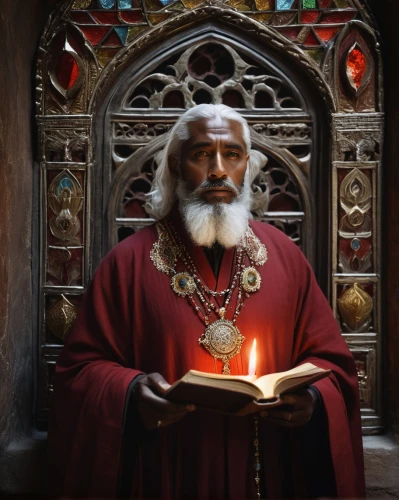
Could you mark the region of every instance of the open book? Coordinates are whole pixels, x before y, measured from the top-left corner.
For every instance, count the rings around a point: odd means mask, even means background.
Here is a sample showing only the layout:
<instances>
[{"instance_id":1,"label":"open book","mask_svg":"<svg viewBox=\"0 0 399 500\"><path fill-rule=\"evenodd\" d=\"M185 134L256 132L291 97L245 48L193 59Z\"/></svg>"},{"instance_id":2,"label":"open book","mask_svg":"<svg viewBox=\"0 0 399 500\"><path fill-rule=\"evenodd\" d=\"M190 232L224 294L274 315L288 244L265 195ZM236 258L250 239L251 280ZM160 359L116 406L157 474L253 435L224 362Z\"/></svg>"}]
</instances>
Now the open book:
<instances>
[{"instance_id":1,"label":"open book","mask_svg":"<svg viewBox=\"0 0 399 500\"><path fill-rule=\"evenodd\" d=\"M285 372L273 373L259 377L222 375L191 370L185 374L182 378L173 384L163 396L174 403L193 403L199 408L238 414L241 409L253 401L256 406L264 406L269 408L281 404L280 395L289 392L293 392L299 388L313 383L329 375L330 371L318 367L310 363L305 363Z\"/></svg>"}]
</instances>

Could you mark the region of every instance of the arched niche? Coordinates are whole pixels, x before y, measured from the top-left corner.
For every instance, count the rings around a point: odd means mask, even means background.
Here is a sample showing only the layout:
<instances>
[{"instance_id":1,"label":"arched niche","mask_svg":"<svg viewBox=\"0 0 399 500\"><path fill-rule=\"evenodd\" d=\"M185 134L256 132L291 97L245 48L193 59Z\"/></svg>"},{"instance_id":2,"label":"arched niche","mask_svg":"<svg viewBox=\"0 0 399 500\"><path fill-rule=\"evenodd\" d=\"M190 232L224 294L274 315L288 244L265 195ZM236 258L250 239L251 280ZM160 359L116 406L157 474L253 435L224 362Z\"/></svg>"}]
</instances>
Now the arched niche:
<instances>
[{"instance_id":1,"label":"arched niche","mask_svg":"<svg viewBox=\"0 0 399 500\"><path fill-rule=\"evenodd\" d=\"M122 1L75 0L64 3L50 19L39 49L36 96L41 174L41 251L33 257L40 267L40 291L38 343L38 418L44 421L51 401L53 365L77 313L83 292L102 256L118 241L118 230L125 234L151 222L142 209L143 194L148 188L155 165L152 158L163 146L167 131L185 108L217 91L218 86L210 82L211 91L197 82L200 97L181 92L184 74L175 89L162 95L162 89L146 97L151 106L136 106L141 94L134 94L163 63L175 64L181 56L208 44L217 44L261 69L261 75L270 74L290 90L291 103L286 109L272 91L251 100L238 91L237 81L230 82L228 100L249 120L254 147L266 153L270 161L254 187L263 203L254 208L254 216L276 224L299 244L313 266L321 286L329 298L341 330L355 358L358 369L364 431L373 434L382 428L381 369L383 332L381 322L380 192L383 112L381 57L376 33L366 7L359 0L314 0L309 10L309 0L265 2L251 0L202 3L176 0L161 5L158 0ZM285 190L297 204L294 211L280 210L275 200ZM69 203L70 219L63 219L62 202ZM302 228L289 233L289 222Z\"/></svg>"}]
</instances>

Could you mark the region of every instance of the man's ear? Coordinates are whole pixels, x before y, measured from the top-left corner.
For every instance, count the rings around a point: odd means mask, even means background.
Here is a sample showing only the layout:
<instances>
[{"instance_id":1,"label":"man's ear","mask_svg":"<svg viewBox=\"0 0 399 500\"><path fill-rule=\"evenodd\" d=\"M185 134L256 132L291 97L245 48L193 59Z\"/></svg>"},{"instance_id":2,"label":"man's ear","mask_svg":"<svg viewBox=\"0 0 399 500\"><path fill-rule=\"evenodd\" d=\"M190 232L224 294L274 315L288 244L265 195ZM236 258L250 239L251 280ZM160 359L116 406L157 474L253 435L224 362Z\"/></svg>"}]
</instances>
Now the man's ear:
<instances>
[{"instance_id":1,"label":"man's ear","mask_svg":"<svg viewBox=\"0 0 399 500\"><path fill-rule=\"evenodd\" d=\"M168 156L168 165L169 171L172 177L176 179L178 179L180 174L179 169L179 158L176 154L172 154Z\"/></svg>"}]
</instances>

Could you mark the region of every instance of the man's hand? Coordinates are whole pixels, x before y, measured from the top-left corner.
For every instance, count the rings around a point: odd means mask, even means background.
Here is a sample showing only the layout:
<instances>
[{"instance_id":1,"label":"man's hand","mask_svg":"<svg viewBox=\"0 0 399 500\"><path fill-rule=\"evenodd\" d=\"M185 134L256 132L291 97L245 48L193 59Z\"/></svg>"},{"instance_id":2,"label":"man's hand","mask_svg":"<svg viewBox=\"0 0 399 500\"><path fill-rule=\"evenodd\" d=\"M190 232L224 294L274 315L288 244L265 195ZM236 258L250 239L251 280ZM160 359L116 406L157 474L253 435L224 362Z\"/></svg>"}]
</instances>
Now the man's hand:
<instances>
[{"instance_id":1,"label":"man's hand","mask_svg":"<svg viewBox=\"0 0 399 500\"><path fill-rule=\"evenodd\" d=\"M151 373L138 381L134 389L134 399L136 400L141 419L145 427L149 430L169 425L178 421L182 418L189 412L195 410L195 405L179 405L172 403L161 397L166 392L170 386L159 373Z\"/></svg>"},{"instance_id":2,"label":"man's hand","mask_svg":"<svg viewBox=\"0 0 399 500\"><path fill-rule=\"evenodd\" d=\"M300 427L308 423L311 418L317 403L317 397L311 389L303 388L294 393L286 394L281 397L283 404L284 405L259 413L269 421L278 425L289 428L293 428Z\"/></svg>"}]
</instances>

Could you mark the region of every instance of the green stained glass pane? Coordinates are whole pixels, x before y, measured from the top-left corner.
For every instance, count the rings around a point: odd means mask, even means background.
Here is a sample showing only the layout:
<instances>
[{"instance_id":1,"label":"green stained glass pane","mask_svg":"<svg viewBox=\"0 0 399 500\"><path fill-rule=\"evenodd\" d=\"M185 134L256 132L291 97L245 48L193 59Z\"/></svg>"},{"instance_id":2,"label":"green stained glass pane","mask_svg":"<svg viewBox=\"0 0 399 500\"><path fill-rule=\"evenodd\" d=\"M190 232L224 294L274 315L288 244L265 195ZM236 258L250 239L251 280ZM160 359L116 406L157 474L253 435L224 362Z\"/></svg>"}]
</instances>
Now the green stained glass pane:
<instances>
[{"instance_id":1,"label":"green stained glass pane","mask_svg":"<svg viewBox=\"0 0 399 500\"><path fill-rule=\"evenodd\" d=\"M315 9L316 7L316 0L303 0L302 5L303 8L306 9Z\"/></svg>"},{"instance_id":2,"label":"green stained glass pane","mask_svg":"<svg viewBox=\"0 0 399 500\"><path fill-rule=\"evenodd\" d=\"M306 50L306 52L319 66L320 64L324 53L324 49L309 49L311 50Z\"/></svg>"}]
</instances>

